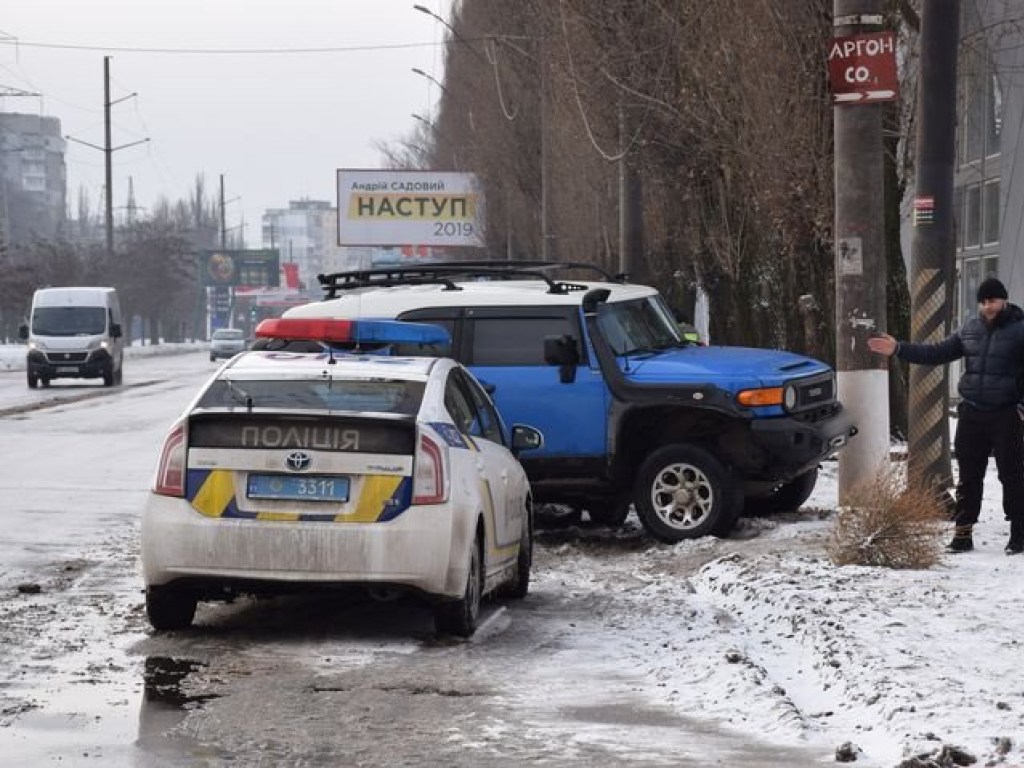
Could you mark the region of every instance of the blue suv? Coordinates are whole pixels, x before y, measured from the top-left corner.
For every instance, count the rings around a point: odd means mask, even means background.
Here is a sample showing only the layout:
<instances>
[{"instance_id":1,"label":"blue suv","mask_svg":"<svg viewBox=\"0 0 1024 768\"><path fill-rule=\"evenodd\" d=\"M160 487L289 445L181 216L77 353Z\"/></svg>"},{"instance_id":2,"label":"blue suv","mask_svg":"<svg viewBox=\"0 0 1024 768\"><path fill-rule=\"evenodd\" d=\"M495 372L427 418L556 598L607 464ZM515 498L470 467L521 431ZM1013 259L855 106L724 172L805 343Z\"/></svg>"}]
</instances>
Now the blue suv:
<instances>
[{"instance_id":1,"label":"blue suv","mask_svg":"<svg viewBox=\"0 0 1024 768\"><path fill-rule=\"evenodd\" d=\"M835 371L820 361L789 352L750 348L702 346L684 339L664 298L652 287L632 284L588 264L532 262L455 262L320 275L326 300L288 310L285 317L382 318L443 325L452 337L451 356L466 365L491 394L506 423L531 423L545 435L545 445L522 459L537 502L568 504L604 524L621 524L633 504L645 529L664 543L731 531L744 507L768 510L796 509L814 490L819 462L840 450L856 432L837 401ZM581 279L580 274L597 274L597 280Z\"/></svg>"}]
</instances>

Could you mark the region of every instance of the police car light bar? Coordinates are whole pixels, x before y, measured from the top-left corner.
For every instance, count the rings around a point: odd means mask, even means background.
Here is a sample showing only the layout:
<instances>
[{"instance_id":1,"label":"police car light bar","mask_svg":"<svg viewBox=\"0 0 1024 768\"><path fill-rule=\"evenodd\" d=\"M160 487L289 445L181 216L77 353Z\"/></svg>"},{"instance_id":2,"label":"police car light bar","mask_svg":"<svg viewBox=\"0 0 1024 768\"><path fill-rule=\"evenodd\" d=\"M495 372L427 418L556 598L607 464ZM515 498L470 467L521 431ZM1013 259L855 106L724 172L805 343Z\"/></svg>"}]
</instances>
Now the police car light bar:
<instances>
[{"instance_id":1,"label":"police car light bar","mask_svg":"<svg viewBox=\"0 0 1024 768\"><path fill-rule=\"evenodd\" d=\"M450 335L446 329L431 324L381 320L352 320L317 318L270 318L260 322L255 331L256 338L278 339L346 344L450 344Z\"/></svg>"}]
</instances>

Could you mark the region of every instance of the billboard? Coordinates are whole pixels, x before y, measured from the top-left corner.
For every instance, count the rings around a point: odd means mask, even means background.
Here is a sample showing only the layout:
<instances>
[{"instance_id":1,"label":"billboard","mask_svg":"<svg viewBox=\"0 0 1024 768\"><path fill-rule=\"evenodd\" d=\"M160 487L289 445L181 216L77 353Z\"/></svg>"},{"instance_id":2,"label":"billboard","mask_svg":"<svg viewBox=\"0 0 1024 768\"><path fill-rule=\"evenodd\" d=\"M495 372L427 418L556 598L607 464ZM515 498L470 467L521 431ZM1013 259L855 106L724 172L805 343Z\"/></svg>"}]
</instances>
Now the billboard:
<instances>
[{"instance_id":1,"label":"billboard","mask_svg":"<svg viewBox=\"0 0 1024 768\"><path fill-rule=\"evenodd\" d=\"M483 246L483 203L482 194L474 174L457 172L339 169L337 173L338 211L338 246Z\"/></svg>"},{"instance_id":2,"label":"billboard","mask_svg":"<svg viewBox=\"0 0 1024 768\"><path fill-rule=\"evenodd\" d=\"M244 285L253 286L276 287L280 284L279 271L279 251L275 248L261 250L220 250L200 252L198 261L203 285L219 287Z\"/></svg>"}]
</instances>

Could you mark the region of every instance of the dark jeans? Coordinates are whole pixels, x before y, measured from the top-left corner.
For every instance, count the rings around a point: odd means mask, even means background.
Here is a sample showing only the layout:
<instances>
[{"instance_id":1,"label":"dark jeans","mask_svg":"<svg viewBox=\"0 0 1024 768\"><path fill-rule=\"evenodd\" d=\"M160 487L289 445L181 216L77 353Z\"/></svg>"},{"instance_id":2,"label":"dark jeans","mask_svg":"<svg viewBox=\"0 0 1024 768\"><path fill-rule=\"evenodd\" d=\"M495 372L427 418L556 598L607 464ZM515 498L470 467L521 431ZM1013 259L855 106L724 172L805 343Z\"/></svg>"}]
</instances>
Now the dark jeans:
<instances>
[{"instance_id":1,"label":"dark jeans","mask_svg":"<svg viewBox=\"0 0 1024 768\"><path fill-rule=\"evenodd\" d=\"M956 491L957 511L955 519L958 525L972 525L978 521L983 494L984 478L990 453L994 456L1003 492L1003 510L1007 520L1024 520L1024 447L1022 443L1022 425L1015 406L988 411L979 410L961 402L954 443L956 459L959 467L959 480Z\"/></svg>"}]
</instances>

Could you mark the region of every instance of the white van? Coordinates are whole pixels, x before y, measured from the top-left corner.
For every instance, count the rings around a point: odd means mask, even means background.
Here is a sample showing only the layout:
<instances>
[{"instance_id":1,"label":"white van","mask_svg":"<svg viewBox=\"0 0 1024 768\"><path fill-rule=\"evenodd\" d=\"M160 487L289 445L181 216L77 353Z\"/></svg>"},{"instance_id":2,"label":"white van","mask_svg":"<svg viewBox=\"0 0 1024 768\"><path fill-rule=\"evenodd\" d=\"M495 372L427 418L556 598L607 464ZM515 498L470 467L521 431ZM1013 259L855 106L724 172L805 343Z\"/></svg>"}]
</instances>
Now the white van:
<instances>
[{"instance_id":1,"label":"white van","mask_svg":"<svg viewBox=\"0 0 1024 768\"><path fill-rule=\"evenodd\" d=\"M21 327L20 336L28 341L27 366L27 380L29 388L35 388L40 381L45 388L53 378L102 378L105 387L121 383L123 354L122 317L116 289L108 287L62 287L39 289L34 294L29 324Z\"/></svg>"}]
</instances>

